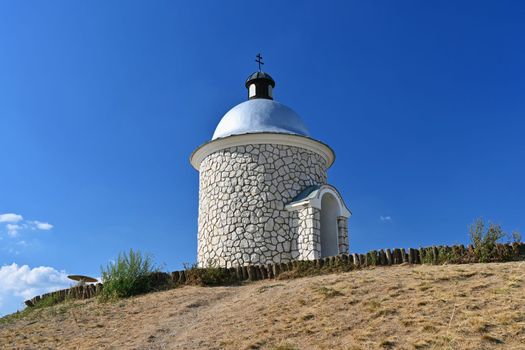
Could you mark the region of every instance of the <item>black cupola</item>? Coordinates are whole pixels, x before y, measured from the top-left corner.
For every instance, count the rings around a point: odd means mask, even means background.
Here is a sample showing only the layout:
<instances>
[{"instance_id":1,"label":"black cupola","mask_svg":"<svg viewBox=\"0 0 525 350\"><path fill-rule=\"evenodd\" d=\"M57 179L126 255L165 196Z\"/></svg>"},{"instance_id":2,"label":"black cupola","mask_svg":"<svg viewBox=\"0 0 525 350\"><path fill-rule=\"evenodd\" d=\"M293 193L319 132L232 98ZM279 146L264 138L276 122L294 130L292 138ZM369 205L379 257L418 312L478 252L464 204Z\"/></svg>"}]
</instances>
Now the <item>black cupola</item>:
<instances>
[{"instance_id":1,"label":"black cupola","mask_svg":"<svg viewBox=\"0 0 525 350\"><path fill-rule=\"evenodd\" d=\"M248 90L248 99L255 99L260 98L273 100L273 89L275 86L275 82L272 77L268 74L261 71L261 65L264 65L263 58L260 53L256 55L255 63L257 61L259 70L251 74L246 80L245 85Z\"/></svg>"},{"instance_id":2,"label":"black cupola","mask_svg":"<svg viewBox=\"0 0 525 350\"><path fill-rule=\"evenodd\" d=\"M275 82L272 77L268 74L262 71L258 71L251 74L246 80L245 85L248 90L248 98L251 99L263 98L264 99L273 99L273 89L275 86Z\"/></svg>"}]
</instances>

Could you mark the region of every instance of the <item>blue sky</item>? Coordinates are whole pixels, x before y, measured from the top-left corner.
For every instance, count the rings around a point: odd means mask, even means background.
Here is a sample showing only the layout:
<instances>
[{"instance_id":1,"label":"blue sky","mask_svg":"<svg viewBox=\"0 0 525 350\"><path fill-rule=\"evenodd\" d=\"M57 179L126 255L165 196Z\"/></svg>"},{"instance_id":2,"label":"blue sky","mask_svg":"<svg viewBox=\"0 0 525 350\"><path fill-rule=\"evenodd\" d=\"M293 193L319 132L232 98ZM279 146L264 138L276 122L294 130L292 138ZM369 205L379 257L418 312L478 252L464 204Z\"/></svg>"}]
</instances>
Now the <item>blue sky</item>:
<instances>
[{"instance_id":1,"label":"blue sky","mask_svg":"<svg viewBox=\"0 0 525 350\"><path fill-rule=\"evenodd\" d=\"M300 113L313 136L331 145L338 157L329 174L329 181L341 191L353 213L349 226L351 251L360 251L388 247L467 243L467 226L478 216L502 224L505 231L524 231L525 165L525 3L516 1L433 1L246 2L156 1L2 1L0 9L0 214L16 214L0 222L0 275L5 283L0 289L0 314L14 311L26 295L65 284L64 273L100 275L100 267L129 247L150 253L168 271L196 261L198 174L187 161L194 148L210 139L216 125L225 112L245 99L244 79L255 69L254 55L261 51L267 64L263 67L276 79L275 98Z\"/></svg>"}]
</instances>

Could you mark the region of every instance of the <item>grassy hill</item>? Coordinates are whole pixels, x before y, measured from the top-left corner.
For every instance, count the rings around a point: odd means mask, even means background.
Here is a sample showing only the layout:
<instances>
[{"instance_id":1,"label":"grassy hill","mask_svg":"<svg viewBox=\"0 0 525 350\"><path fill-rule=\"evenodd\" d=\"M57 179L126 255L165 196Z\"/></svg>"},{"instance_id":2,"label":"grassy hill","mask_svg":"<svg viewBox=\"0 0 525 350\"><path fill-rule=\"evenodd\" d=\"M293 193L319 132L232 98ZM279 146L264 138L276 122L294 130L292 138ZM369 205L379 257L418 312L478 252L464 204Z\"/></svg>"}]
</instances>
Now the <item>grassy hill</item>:
<instances>
[{"instance_id":1,"label":"grassy hill","mask_svg":"<svg viewBox=\"0 0 525 350\"><path fill-rule=\"evenodd\" d=\"M525 262L506 263L431 266L427 265L413 265L371 268L344 273L288 280L266 280L235 287L184 287L101 304L95 300L69 302L0 319L0 348L107 349L380 349L525 349Z\"/></svg>"}]
</instances>

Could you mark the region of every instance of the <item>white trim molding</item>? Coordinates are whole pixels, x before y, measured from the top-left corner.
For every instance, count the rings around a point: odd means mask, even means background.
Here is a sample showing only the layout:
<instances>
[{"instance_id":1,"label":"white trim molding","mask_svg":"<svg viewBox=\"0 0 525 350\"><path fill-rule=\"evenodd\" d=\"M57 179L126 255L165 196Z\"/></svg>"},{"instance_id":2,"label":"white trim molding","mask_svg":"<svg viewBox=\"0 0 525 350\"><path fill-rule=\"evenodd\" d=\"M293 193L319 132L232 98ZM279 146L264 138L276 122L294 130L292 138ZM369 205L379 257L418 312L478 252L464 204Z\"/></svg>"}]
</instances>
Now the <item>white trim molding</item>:
<instances>
[{"instance_id":1,"label":"white trim molding","mask_svg":"<svg viewBox=\"0 0 525 350\"><path fill-rule=\"evenodd\" d=\"M316 188L312 188L312 191L305 196L300 199L293 201L284 207L289 211L293 211L298 210L305 207L312 207L321 210L321 205L323 196L328 193L334 196L338 204L339 208L339 216L349 218L352 214L344 202L341 196L335 187L326 184L320 186Z\"/></svg>"},{"instance_id":2,"label":"white trim molding","mask_svg":"<svg viewBox=\"0 0 525 350\"><path fill-rule=\"evenodd\" d=\"M201 162L209 155L220 150L232 147L259 144L270 144L294 146L315 152L321 156L326 160L326 166L327 170L335 160L335 153L329 146L321 142L305 136L281 133L262 132L260 133L253 133L238 135L234 135L223 138L215 139L200 146L190 155L190 162L195 169L199 171Z\"/></svg>"}]
</instances>

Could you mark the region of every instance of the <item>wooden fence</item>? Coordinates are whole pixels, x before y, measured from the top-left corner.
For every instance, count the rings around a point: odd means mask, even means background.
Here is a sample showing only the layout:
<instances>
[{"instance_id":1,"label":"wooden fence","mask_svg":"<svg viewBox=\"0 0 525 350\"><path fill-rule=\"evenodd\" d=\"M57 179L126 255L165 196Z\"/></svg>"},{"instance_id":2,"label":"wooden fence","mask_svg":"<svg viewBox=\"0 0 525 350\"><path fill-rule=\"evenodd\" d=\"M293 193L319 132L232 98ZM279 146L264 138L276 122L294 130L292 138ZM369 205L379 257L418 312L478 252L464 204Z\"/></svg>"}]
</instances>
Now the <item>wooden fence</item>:
<instances>
[{"instance_id":1,"label":"wooden fence","mask_svg":"<svg viewBox=\"0 0 525 350\"><path fill-rule=\"evenodd\" d=\"M497 244L488 251L484 252L470 245L466 247L462 245L446 246L436 246L416 249L412 248L406 249L401 248L374 250L364 254L343 254L314 260L258 265L240 266L229 268L193 268L169 273L157 272L150 275L150 280L152 287L160 289L184 285L232 285L250 281L277 278L289 278L309 276L325 273L350 271L355 269L373 266L386 266L402 264L457 264L487 262L501 262L525 260L525 243L515 243L511 244ZM103 287L101 283L78 286L49 293L35 297L24 302L28 307L32 307L48 298L53 298L53 301L58 302L68 299L86 299L91 298L99 294Z\"/></svg>"}]
</instances>

